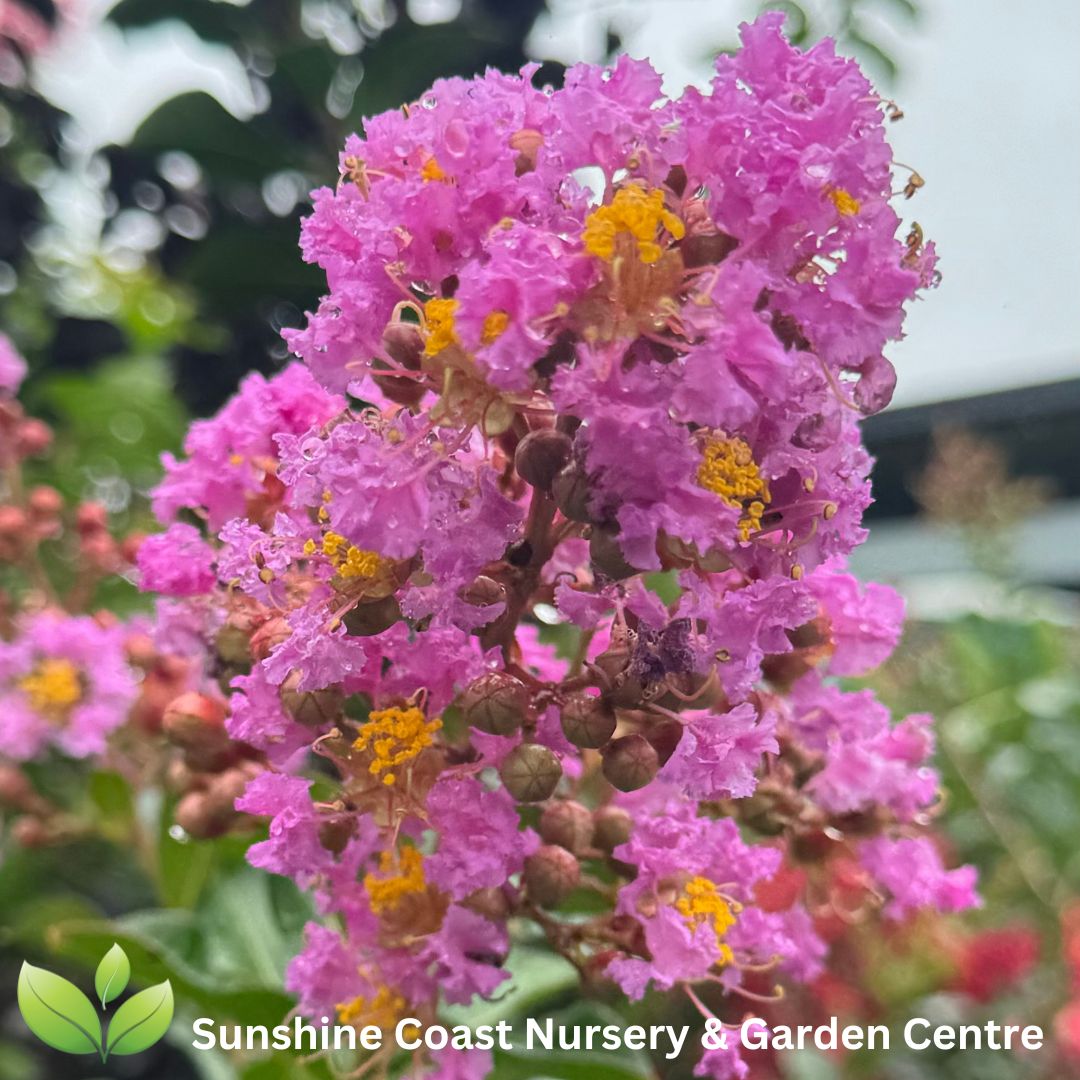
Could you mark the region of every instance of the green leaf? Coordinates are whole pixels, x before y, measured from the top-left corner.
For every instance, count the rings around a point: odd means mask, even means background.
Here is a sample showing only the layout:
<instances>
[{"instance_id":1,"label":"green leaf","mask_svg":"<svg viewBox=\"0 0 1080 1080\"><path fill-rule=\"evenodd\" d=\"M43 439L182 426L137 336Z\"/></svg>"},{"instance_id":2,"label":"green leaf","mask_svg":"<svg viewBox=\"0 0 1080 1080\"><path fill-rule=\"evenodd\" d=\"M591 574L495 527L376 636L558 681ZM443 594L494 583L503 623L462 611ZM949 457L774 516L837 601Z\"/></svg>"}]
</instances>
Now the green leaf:
<instances>
[{"instance_id":1,"label":"green leaf","mask_svg":"<svg viewBox=\"0 0 1080 1080\"><path fill-rule=\"evenodd\" d=\"M97 1013L89 998L71 982L45 969L34 967L25 961L20 972L17 992L19 1009L28 1027L44 1043L58 1050L72 1054L101 1053L101 1028Z\"/></svg>"},{"instance_id":2,"label":"green leaf","mask_svg":"<svg viewBox=\"0 0 1080 1080\"><path fill-rule=\"evenodd\" d=\"M128 1055L140 1052L155 1044L166 1034L173 1017L175 1007L171 983L167 980L134 995L120 1006L109 1025L106 1055Z\"/></svg>"},{"instance_id":3,"label":"green leaf","mask_svg":"<svg viewBox=\"0 0 1080 1080\"><path fill-rule=\"evenodd\" d=\"M125 951L115 942L100 962L95 975L95 989L103 1008L122 993L130 980L131 970L130 962Z\"/></svg>"}]
</instances>

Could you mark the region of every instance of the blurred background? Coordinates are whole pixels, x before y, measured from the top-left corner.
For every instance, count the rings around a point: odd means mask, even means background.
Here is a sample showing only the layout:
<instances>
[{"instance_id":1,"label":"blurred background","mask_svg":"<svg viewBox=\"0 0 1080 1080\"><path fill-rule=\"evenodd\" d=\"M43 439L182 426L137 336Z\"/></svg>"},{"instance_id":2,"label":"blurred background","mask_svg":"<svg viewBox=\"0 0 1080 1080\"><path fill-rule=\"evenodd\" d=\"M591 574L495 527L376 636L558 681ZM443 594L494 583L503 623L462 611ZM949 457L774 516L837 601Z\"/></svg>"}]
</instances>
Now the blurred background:
<instances>
[{"instance_id":1,"label":"blurred background","mask_svg":"<svg viewBox=\"0 0 1080 1080\"><path fill-rule=\"evenodd\" d=\"M893 358L900 378L893 407L865 424L877 465L870 540L853 561L858 574L898 585L913 617L897 657L871 681L896 710L935 712L948 797L944 819L956 858L980 865L987 905L973 920L907 925L890 939L860 940L857 927L836 935L842 975L816 990L818 1008L855 1017L1018 1017L1056 1030L1055 1056L1032 1061L1005 1055L788 1056L775 1075L787 1078L1054 1078L1080 1074L1080 781L1080 342L1075 293L1080 277L1080 64L1080 5L1068 0L989 5L975 0L810 0L778 4L801 45L832 34L905 114L888 130L912 197L903 208L941 251L942 287L915 305ZM628 53L653 59L671 93L708 79L714 53L734 46L737 24L761 9L751 0L0 0L0 324L32 365L22 400L56 427L58 452L40 476L71 496L104 501L121 531L149 523L145 499L163 450L177 449L189 418L214 412L248 370L274 371L287 360L279 334L318 302L322 275L301 261L296 239L311 187L336 181L338 147L366 116L414 99L435 77L543 62L542 79L558 84L565 64ZM181 851L154 881L140 879L115 848L0 853L0 1080L99 1076L100 1070L29 1045L12 1006L16 965L27 955L90 963L111 933L101 918L122 916L132 959L180 981L191 1007L256 1023L288 1009L279 980L306 912L286 887L243 872L240 844L227 840ZM259 1078L329 1075L297 1063L186 1057L179 1040L148 1064L137 1059L109 1076ZM531 1012L577 1006L564 971L531 973ZM598 1076L574 1060L501 1062L499 1076ZM631 1057L611 1064L606 1076L679 1076ZM93 797L117 814L120 794L102 782ZM222 931L232 917L250 929L244 941Z\"/></svg>"}]
</instances>

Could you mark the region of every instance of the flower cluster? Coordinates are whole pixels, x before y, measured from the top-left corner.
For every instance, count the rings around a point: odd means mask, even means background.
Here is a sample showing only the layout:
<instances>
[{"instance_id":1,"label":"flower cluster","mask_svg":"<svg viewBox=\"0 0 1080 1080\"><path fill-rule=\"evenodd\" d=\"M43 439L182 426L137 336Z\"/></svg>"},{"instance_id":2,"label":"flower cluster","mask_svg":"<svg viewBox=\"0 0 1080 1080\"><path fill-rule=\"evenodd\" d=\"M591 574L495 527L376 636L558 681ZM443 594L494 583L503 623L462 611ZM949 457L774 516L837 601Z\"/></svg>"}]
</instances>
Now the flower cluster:
<instances>
[{"instance_id":1,"label":"flower cluster","mask_svg":"<svg viewBox=\"0 0 1080 1080\"><path fill-rule=\"evenodd\" d=\"M139 560L144 586L164 593L157 633L183 645L230 694L225 724L252 779L235 806L270 822L250 861L314 891L322 917L287 975L305 1013L382 1026L495 992L504 981L510 917L529 918L586 979L614 983L633 999L650 987L689 994L701 1011L732 1017L760 983L814 979L826 956L813 884L841 860L860 868L859 904L894 919L923 906L955 911L976 902L970 870L948 871L927 832L937 795L928 717L896 723L868 692L841 689L835 677L864 674L888 656L900 633L903 605L888 587L858 585L842 560L863 538L871 462L860 441L859 417L887 405L895 377L882 349L900 334L905 303L935 279L933 246L899 239L881 102L854 64L823 43L805 54L789 46L771 14L743 29L743 50L718 61L710 91L667 100L647 62L572 67L559 91L534 86L535 71L440 81L414 105L370 119L343 151L337 188L320 190L302 235L304 256L324 268L330 292L289 345L304 360L268 382L253 376L218 418L197 425L154 498L168 531L144 544ZM418 1063L444 1076L486 1075L489 1057L438 1055ZM745 1076L736 1049L703 1058L702 1076ZM586 918L560 912L581 891L593 892ZM317 784L304 775L315 755L323 761Z\"/></svg>"}]
</instances>

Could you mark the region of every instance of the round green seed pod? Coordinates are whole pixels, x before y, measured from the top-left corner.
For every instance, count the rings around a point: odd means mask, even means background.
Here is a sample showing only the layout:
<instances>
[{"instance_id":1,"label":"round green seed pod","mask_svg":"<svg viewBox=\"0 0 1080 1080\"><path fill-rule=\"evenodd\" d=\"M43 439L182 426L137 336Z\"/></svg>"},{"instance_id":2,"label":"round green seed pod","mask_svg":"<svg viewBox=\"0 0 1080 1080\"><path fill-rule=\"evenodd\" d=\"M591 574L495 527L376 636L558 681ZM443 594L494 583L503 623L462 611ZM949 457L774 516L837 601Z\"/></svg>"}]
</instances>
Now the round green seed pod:
<instances>
[{"instance_id":1,"label":"round green seed pod","mask_svg":"<svg viewBox=\"0 0 1080 1080\"><path fill-rule=\"evenodd\" d=\"M518 730L526 717L529 701L529 690L519 679L505 671L491 671L481 676L468 686L461 696L459 702L463 715L469 724L488 734L504 736L510 735Z\"/></svg>"},{"instance_id":2,"label":"round green seed pod","mask_svg":"<svg viewBox=\"0 0 1080 1080\"><path fill-rule=\"evenodd\" d=\"M659 759L656 751L644 736L636 733L613 740L604 748L602 770L607 780L617 789L626 792L635 791L647 785L655 776L659 768Z\"/></svg>"},{"instance_id":3,"label":"round green seed pod","mask_svg":"<svg viewBox=\"0 0 1080 1080\"><path fill-rule=\"evenodd\" d=\"M597 696L582 693L569 696L560 707L560 722L564 735L574 745L584 749L602 747L611 739L617 724L615 713L607 703Z\"/></svg>"},{"instance_id":4,"label":"round green seed pod","mask_svg":"<svg viewBox=\"0 0 1080 1080\"><path fill-rule=\"evenodd\" d=\"M500 777L509 794L519 802L538 802L546 800L554 791L562 775L562 768L556 755L546 747L535 744L520 744L506 756L500 768Z\"/></svg>"}]
</instances>

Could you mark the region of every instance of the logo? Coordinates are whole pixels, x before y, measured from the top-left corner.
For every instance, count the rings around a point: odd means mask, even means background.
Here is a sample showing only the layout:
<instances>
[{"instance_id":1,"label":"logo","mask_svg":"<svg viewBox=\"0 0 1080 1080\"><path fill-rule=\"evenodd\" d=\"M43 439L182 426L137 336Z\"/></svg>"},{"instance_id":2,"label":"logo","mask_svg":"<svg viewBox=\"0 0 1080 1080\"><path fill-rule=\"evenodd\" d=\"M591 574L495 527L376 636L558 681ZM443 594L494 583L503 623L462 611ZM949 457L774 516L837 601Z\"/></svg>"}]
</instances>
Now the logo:
<instances>
[{"instance_id":1,"label":"logo","mask_svg":"<svg viewBox=\"0 0 1080 1080\"><path fill-rule=\"evenodd\" d=\"M135 1054L156 1044L166 1033L173 1017L174 1003L172 988L168 980L134 994L122 1003L107 1021L87 996L71 982L49 971L24 962L18 981L18 1006L26 1024L37 1038L54 1049L75 1055L96 1053L104 1063L109 1057ZM95 976L95 990L102 1012L123 993L129 982L131 969L128 957L118 944L114 944L100 961Z\"/></svg>"}]
</instances>

